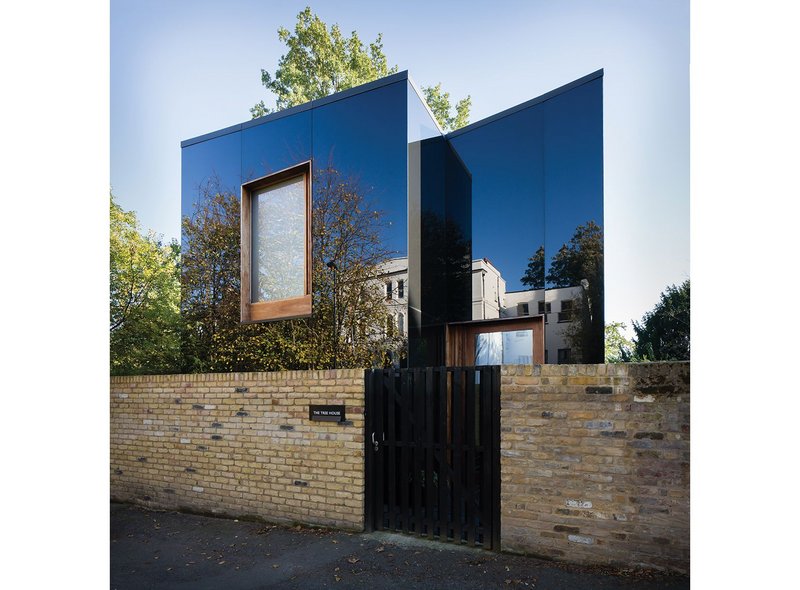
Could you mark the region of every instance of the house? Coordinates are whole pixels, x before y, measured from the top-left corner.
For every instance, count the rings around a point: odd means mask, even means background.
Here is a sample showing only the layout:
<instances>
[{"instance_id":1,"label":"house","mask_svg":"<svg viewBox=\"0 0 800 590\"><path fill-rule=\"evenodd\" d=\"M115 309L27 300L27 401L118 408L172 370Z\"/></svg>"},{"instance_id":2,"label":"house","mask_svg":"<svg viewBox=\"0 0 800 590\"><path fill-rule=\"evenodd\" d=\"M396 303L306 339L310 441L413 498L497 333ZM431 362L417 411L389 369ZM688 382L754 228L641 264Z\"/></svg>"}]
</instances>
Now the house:
<instances>
[{"instance_id":1,"label":"house","mask_svg":"<svg viewBox=\"0 0 800 590\"><path fill-rule=\"evenodd\" d=\"M380 240L391 256L384 284L387 305L397 329L408 335L409 366L476 363L480 341L498 342L501 355L512 334L526 344L507 344L521 352L512 358L533 362L558 361L558 328L550 313L533 313L530 306L571 300L544 292L546 271L553 268L571 268L564 284L590 284L586 296L593 306L584 331L583 362L602 362L603 314L602 247L582 250L579 239L590 226L602 243L603 203L602 69L552 91L450 133L442 132L408 72L402 72L316 100L182 142L182 215L188 216L209 186L241 197L241 322L279 321L313 314L312 249L312 210L320 198L356 192L383 218ZM590 251L594 259L558 267L558 256L586 257ZM473 251L486 256L473 261Z\"/></svg>"}]
</instances>

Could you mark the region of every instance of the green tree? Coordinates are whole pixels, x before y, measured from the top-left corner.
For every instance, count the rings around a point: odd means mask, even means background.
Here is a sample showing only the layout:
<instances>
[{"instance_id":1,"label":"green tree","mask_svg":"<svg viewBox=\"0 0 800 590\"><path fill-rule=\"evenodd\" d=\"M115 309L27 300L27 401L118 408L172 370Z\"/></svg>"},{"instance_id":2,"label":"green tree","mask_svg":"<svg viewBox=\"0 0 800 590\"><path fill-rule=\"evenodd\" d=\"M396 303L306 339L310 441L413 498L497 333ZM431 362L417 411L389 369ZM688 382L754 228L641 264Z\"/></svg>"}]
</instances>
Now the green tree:
<instances>
[{"instance_id":1,"label":"green tree","mask_svg":"<svg viewBox=\"0 0 800 590\"><path fill-rule=\"evenodd\" d=\"M634 321L633 326L635 332L633 356L631 360L648 361L690 360L690 282L688 278L679 286L668 286L660 296L660 300L653 309L643 316L641 323Z\"/></svg>"},{"instance_id":2,"label":"green tree","mask_svg":"<svg viewBox=\"0 0 800 590\"><path fill-rule=\"evenodd\" d=\"M251 116L255 118L329 95L397 72L397 66L389 67L384 53L381 34L366 48L354 30L346 39L337 23L329 27L307 6L297 17L294 33L283 27L278 28L278 39L287 45L288 50L279 60L275 74L261 69L261 80L266 89L277 97L274 109L268 108L262 99L251 110ZM441 83L433 87L422 88L431 109L445 132L468 124L471 100L469 96L457 103L453 115L448 93L441 92Z\"/></svg>"},{"instance_id":3,"label":"green tree","mask_svg":"<svg viewBox=\"0 0 800 590\"><path fill-rule=\"evenodd\" d=\"M545 275L544 264L545 258L544 247L540 246L534 254L529 259L526 270L520 282L524 285L528 286L533 289L543 289L545 286Z\"/></svg>"},{"instance_id":4,"label":"green tree","mask_svg":"<svg viewBox=\"0 0 800 590\"><path fill-rule=\"evenodd\" d=\"M115 375L136 374L159 374L176 372L180 369L179 262L180 251L177 243L164 244L152 232L142 235L135 213L124 211L110 194L110 341L111 373Z\"/></svg>"},{"instance_id":5,"label":"green tree","mask_svg":"<svg viewBox=\"0 0 800 590\"><path fill-rule=\"evenodd\" d=\"M376 277L380 266L388 257L379 240L381 216L371 208L357 182L340 176L335 170L326 169L315 172L312 220L312 291L313 316L301 319L249 324L240 324L240 217L239 200L232 190L226 190L214 179L201 190L202 197L192 217L182 220L186 242L182 278L182 306L186 327L184 342L185 370L215 372L330 368L335 350L339 367L383 366L391 354L397 355L406 349L401 338L385 334L387 312ZM335 331L333 325L333 273L326 265L332 259L338 266L336 292L337 310Z\"/></svg>"},{"instance_id":6,"label":"green tree","mask_svg":"<svg viewBox=\"0 0 800 590\"><path fill-rule=\"evenodd\" d=\"M437 83L436 86L422 87L426 102L437 120L444 131L449 131L461 128L469 124L469 116L471 105L471 97L467 96L456 103L455 108L451 105L449 92L443 92L441 88L441 83Z\"/></svg>"},{"instance_id":7,"label":"green tree","mask_svg":"<svg viewBox=\"0 0 800 590\"><path fill-rule=\"evenodd\" d=\"M625 336L624 331L626 328L626 324L621 322L611 322L605 326L605 363L617 363L624 362L631 357L634 343Z\"/></svg>"}]
</instances>

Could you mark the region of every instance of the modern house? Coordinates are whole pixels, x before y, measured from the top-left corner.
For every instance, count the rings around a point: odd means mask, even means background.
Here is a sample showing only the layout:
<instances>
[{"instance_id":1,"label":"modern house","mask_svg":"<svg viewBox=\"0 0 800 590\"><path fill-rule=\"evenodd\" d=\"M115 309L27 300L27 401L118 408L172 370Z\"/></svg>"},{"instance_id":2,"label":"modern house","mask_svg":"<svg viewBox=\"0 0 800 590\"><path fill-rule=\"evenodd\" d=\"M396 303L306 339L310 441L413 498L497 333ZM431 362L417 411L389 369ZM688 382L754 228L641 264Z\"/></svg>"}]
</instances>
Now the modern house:
<instances>
[{"instance_id":1,"label":"modern house","mask_svg":"<svg viewBox=\"0 0 800 590\"><path fill-rule=\"evenodd\" d=\"M312 210L318 200L357 192L382 216L381 243L392 259L384 266L386 298L399 330L408 334L409 366L470 365L485 359L489 340L496 357L535 362L556 362L566 354L549 345L560 332L551 317L578 293L582 313L573 315L581 323L581 362L602 362L603 336L603 139L601 70L519 105L450 133L443 133L407 71L320 99L182 142L182 214L189 217L209 186L241 196L241 322L279 321L313 314L312 258ZM473 252L486 256L473 262Z\"/></svg>"}]
</instances>

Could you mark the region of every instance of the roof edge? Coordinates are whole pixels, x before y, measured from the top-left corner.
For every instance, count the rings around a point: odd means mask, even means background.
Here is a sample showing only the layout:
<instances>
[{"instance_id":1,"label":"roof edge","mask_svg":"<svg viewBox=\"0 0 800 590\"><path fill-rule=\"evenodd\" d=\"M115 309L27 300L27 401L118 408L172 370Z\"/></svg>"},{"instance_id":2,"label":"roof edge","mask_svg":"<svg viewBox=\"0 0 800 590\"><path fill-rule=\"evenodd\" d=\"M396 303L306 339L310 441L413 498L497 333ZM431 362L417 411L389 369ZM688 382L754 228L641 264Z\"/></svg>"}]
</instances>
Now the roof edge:
<instances>
[{"instance_id":1,"label":"roof edge","mask_svg":"<svg viewBox=\"0 0 800 590\"><path fill-rule=\"evenodd\" d=\"M408 71L404 70L388 76L317 99L302 104L241 123L227 127L205 134L181 141L181 148L186 147L225 135L260 125L322 106L366 92L409 79Z\"/></svg>"},{"instance_id":2,"label":"roof edge","mask_svg":"<svg viewBox=\"0 0 800 590\"><path fill-rule=\"evenodd\" d=\"M450 139L471 131L485 125L496 121L525 109L546 101L568 91L592 81L598 78L602 78L604 74L604 70L602 68L598 70L541 95L478 121L446 134L445 138Z\"/></svg>"}]
</instances>

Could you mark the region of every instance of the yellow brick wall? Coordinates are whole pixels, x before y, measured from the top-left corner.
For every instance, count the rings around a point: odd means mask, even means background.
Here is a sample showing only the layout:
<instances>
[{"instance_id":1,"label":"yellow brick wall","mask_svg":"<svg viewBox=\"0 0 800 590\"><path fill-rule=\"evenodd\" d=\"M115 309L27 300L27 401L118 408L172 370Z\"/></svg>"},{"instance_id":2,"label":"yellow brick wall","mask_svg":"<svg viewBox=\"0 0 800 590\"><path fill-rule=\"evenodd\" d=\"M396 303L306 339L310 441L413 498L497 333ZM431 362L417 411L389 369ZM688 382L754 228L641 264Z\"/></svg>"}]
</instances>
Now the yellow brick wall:
<instances>
[{"instance_id":1,"label":"yellow brick wall","mask_svg":"<svg viewBox=\"0 0 800 590\"><path fill-rule=\"evenodd\" d=\"M573 562L652 567L688 572L689 560L689 363L655 363L624 365L583 365L503 366L501 375L501 547L508 551L530 553Z\"/></svg>"},{"instance_id":2,"label":"yellow brick wall","mask_svg":"<svg viewBox=\"0 0 800 590\"><path fill-rule=\"evenodd\" d=\"M297 522L363 530L364 494L364 398L363 369L288 372L112 377L110 386L111 402L111 498L169 509L181 509L243 517L250 516L278 522ZM348 424L308 421L309 404L345 404Z\"/></svg>"}]
</instances>

